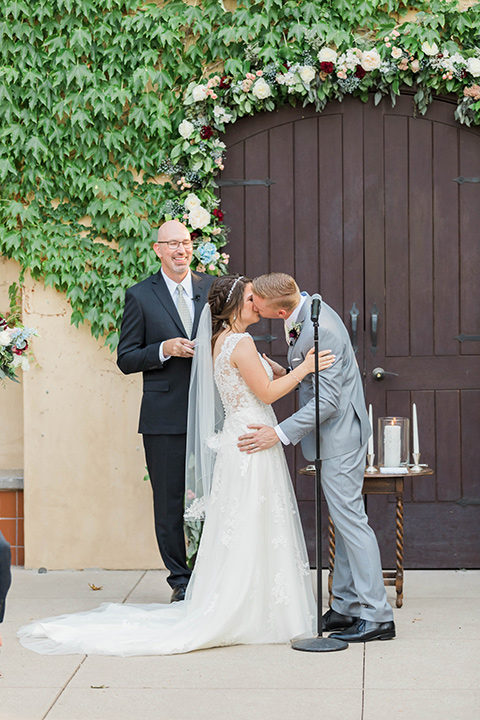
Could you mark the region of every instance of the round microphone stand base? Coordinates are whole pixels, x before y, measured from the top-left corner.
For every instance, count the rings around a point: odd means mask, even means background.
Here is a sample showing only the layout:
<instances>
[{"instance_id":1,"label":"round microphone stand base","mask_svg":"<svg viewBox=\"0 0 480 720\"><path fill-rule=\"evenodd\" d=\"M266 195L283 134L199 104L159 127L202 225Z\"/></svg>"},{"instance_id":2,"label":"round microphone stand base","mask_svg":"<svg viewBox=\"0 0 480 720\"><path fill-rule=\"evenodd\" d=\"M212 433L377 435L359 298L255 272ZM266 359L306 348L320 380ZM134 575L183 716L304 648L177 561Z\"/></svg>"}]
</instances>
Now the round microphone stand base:
<instances>
[{"instance_id":1,"label":"round microphone stand base","mask_svg":"<svg viewBox=\"0 0 480 720\"><path fill-rule=\"evenodd\" d=\"M348 643L342 640L327 637L317 636L318 637L306 638L291 642L292 649L307 652L332 652L347 649Z\"/></svg>"}]
</instances>

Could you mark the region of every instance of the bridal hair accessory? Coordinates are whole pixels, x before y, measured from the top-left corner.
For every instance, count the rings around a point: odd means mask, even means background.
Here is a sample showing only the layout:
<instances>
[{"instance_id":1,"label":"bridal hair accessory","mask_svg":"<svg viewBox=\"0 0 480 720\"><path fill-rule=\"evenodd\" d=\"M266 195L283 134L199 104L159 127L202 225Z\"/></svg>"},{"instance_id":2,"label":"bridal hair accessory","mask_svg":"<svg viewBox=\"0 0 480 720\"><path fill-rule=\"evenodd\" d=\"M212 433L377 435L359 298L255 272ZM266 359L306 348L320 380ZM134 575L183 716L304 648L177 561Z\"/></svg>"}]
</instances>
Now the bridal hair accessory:
<instances>
[{"instance_id":1,"label":"bridal hair accessory","mask_svg":"<svg viewBox=\"0 0 480 720\"><path fill-rule=\"evenodd\" d=\"M239 276L239 277L235 279L229 291L225 304L227 305L230 300L233 293L235 287L239 280L243 279L243 276Z\"/></svg>"}]
</instances>

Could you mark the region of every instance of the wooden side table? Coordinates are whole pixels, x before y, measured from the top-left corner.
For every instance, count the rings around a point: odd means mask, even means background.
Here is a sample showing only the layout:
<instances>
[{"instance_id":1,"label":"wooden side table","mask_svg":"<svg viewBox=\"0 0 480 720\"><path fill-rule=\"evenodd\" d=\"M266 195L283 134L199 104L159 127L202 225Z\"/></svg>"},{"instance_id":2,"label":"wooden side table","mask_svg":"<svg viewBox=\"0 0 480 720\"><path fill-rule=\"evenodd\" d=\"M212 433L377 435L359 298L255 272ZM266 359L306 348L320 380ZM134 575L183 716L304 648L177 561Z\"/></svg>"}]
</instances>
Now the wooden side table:
<instances>
[{"instance_id":1,"label":"wooden side table","mask_svg":"<svg viewBox=\"0 0 480 720\"><path fill-rule=\"evenodd\" d=\"M426 467L419 472L398 475L392 474L383 474L378 471L374 473L365 473L364 477L363 494L395 494L396 500L396 570L383 570L384 584L388 586L396 586L396 607L400 608L403 604L403 591L404 569L403 565L404 551L404 509L403 504L404 482L405 478L416 478L433 474L433 469ZM329 604L332 600L332 584L335 554L335 532L333 524L329 516L329 575L328 580ZM301 475L315 475L315 470L313 466L308 466L299 470Z\"/></svg>"}]
</instances>

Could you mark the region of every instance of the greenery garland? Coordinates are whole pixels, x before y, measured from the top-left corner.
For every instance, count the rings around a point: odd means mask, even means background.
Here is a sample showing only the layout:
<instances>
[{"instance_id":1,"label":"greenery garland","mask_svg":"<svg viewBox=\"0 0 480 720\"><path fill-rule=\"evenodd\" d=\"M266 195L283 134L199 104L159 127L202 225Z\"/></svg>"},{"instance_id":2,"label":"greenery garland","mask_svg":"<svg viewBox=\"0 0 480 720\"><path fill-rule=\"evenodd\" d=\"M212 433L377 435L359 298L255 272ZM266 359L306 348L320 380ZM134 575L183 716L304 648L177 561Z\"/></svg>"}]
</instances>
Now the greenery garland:
<instances>
[{"instance_id":1,"label":"greenery garland","mask_svg":"<svg viewBox=\"0 0 480 720\"><path fill-rule=\"evenodd\" d=\"M244 115L271 110L279 104L313 103L320 112L327 102L352 94L365 102L372 93L375 103L388 94L394 102L403 84L414 86L417 111L424 114L433 94L457 93L456 119L467 124L480 124L480 51L478 47L479 5L461 12L455 2L418 2L415 18L401 24L407 5L388 0L379 8L374 0L317 2L293 0L243 1L233 13L219 0L194 1L168 0L163 6L132 0L25 0L1 1L0 25L0 184L0 253L19 262L22 269L67 295L72 307L72 323L90 322L93 335L115 348L126 287L157 270L157 261L151 250L152 231L168 216L183 219L195 235L194 265L216 275L226 271L228 256L221 252L228 235L215 192L215 175L223 165L225 148L220 137L227 124Z\"/></svg>"}]
</instances>

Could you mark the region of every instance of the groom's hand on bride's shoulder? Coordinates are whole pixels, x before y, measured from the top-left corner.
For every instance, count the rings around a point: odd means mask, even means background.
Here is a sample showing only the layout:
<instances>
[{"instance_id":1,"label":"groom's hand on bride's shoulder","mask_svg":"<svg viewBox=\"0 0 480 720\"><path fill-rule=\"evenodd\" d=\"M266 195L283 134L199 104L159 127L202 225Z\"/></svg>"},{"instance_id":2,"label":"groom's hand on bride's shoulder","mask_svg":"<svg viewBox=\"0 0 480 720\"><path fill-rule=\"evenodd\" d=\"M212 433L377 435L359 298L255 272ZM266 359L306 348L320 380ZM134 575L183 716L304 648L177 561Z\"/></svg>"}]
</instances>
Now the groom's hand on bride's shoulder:
<instances>
[{"instance_id":1,"label":"groom's hand on bride's shoulder","mask_svg":"<svg viewBox=\"0 0 480 720\"><path fill-rule=\"evenodd\" d=\"M248 425L247 427L252 431L239 437L238 440L237 447L243 452L250 454L271 448L279 441L279 438L273 427L265 425Z\"/></svg>"}]
</instances>

